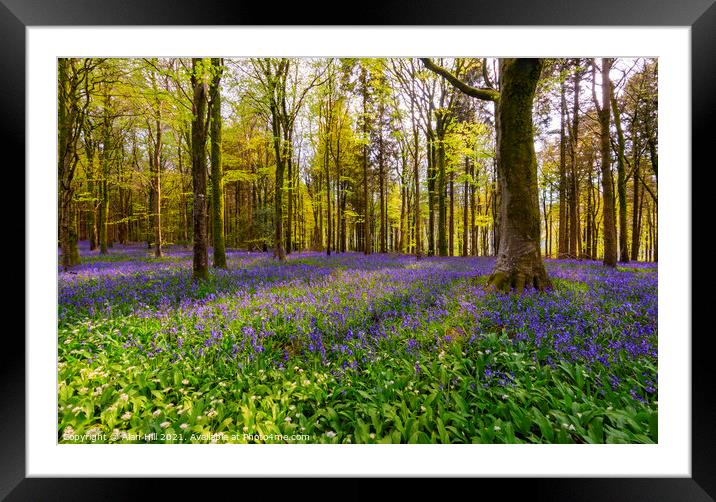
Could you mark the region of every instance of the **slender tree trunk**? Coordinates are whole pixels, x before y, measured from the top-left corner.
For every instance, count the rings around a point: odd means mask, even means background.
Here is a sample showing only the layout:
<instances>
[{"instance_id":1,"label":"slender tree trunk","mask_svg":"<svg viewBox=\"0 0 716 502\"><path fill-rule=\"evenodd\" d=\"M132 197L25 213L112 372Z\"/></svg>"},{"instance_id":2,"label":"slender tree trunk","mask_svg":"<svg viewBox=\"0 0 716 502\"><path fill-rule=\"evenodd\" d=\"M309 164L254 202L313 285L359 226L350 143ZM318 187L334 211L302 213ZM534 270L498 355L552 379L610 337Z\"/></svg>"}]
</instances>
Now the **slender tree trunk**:
<instances>
[{"instance_id":1,"label":"slender tree trunk","mask_svg":"<svg viewBox=\"0 0 716 502\"><path fill-rule=\"evenodd\" d=\"M103 173L103 178L100 182L100 194L99 217L99 224L98 222L99 230L100 254L104 255L108 254L108 240L107 225L108 205L109 201L108 194L108 187L107 180Z\"/></svg>"},{"instance_id":2,"label":"slender tree trunk","mask_svg":"<svg viewBox=\"0 0 716 502\"><path fill-rule=\"evenodd\" d=\"M382 126L382 119L384 112L384 106L382 102L379 105L379 142L378 147L379 187L380 195L379 199L380 205L380 253L387 253L387 233L385 203L386 196L385 192L386 188L384 162L384 146Z\"/></svg>"},{"instance_id":3,"label":"slender tree trunk","mask_svg":"<svg viewBox=\"0 0 716 502\"><path fill-rule=\"evenodd\" d=\"M89 202L88 219L88 234L90 251L93 251L97 249L98 240L97 233L97 204L96 183L95 178L97 174L94 163L94 148L87 148L88 175L90 179L88 182L88 189L91 199Z\"/></svg>"},{"instance_id":4,"label":"slender tree trunk","mask_svg":"<svg viewBox=\"0 0 716 502\"><path fill-rule=\"evenodd\" d=\"M407 224L406 226L407 208L407 187L405 181L405 177L407 169L407 151L403 150L401 153L402 167L402 172L400 185L401 197L401 206L398 243L397 247L398 252L404 253L406 248L406 232Z\"/></svg>"},{"instance_id":5,"label":"slender tree trunk","mask_svg":"<svg viewBox=\"0 0 716 502\"><path fill-rule=\"evenodd\" d=\"M155 257L162 257L162 234L161 211L161 159L162 139L161 118L156 119L156 135L155 144L153 150L153 173L154 205L152 209L154 216L154 225ZM159 118L162 110L158 110Z\"/></svg>"},{"instance_id":6,"label":"slender tree trunk","mask_svg":"<svg viewBox=\"0 0 716 502\"><path fill-rule=\"evenodd\" d=\"M558 249L558 258L563 259L568 258L569 254L568 249L568 222L567 213L568 209L567 188L566 165L566 128L565 124L566 108L566 81L564 73L567 68L563 61L561 65L560 86L560 152L559 175L559 226Z\"/></svg>"},{"instance_id":7,"label":"slender tree trunk","mask_svg":"<svg viewBox=\"0 0 716 502\"><path fill-rule=\"evenodd\" d=\"M610 86L609 73L611 66L611 58L602 58L602 105L599 111L601 155L602 189L603 193L604 239L604 265L611 267L616 267L617 259L617 251L615 213L615 205L611 170L610 147Z\"/></svg>"},{"instance_id":8,"label":"slender tree trunk","mask_svg":"<svg viewBox=\"0 0 716 502\"><path fill-rule=\"evenodd\" d=\"M447 228L447 219L446 196L447 187L446 178L446 168L445 147L444 142L446 133L444 120L442 113L438 113L436 123L437 155L438 167L438 181L437 185L438 197L438 254L441 256L448 256L448 243L446 234Z\"/></svg>"},{"instance_id":9,"label":"slender tree trunk","mask_svg":"<svg viewBox=\"0 0 716 502\"><path fill-rule=\"evenodd\" d=\"M579 193L577 169L578 157L579 131L579 106L580 78L579 59L575 60L575 67L573 79L573 99L572 122L569 136L570 154L569 197L570 204L569 213L570 220L569 227L569 253L571 258L581 259L580 239L579 238L580 233L579 202Z\"/></svg>"},{"instance_id":10,"label":"slender tree trunk","mask_svg":"<svg viewBox=\"0 0 716 502\"><path fill-rule=\"evenodd\" d=\"M433 134L429 131L427 135L427 177L428 199L428 227L427 231L428 239L428 256L433 256L435 253L434 216L435 194L435 151L433 138Z\"/></svg>"},{"instance_id":11,"label":"slender tree trunk","mask_svg":"<svg viewBox=\"0 0 716 502\"><path fill-rule=\"evenodd\" d=\"M614 86L610 81L610 102L617 135L617 192L619 207L618 221L619 225L619 261L624 262L629 262L629 255L627 229L627 206L626 183L625 141L620 118L620 114L614 91Z\"/></svg>"},{"instance_id":12,"label":"slender tree trunk","mask_svg":"<svg viewBox=\"0 0 716 502\"><path fill-rule=\"evenodd\" d=\"M471 233L471 242L470 255L477 256L479 252L478 241L478 230L479 228L476 223L476 203L477 181L477 176L479 169L476 162L470 163L470 175L471 179L470 188L470 211Z\"/></svg>"},{"instance_id":13,"label":"slender tree trunk","mask_svg":"<svg viewBox=\"0 0 716 502\"><path fill-rule=\"evenodd\" d=\"M454 256L454 235L455 231L454 216L455 210L454 177L454 171L451 169L449 177L450 199L449 229L449 237L448 241L449 253L448 251L449 256Z\"/></svg>"},{"instance_id":14,"label":"slender tree trunk","mask_svg":"<svg viewBox=\"0 0 716 502\"><path fill-rule=\"evenodd\" d=\"M211 180L212 184L213 262L213 266L217 268L227 268L226 257L224 221L225 204L224 197L222 154L222 127L220 82L222 73L223 58L212 58L211 62L213 74L210 87L211 111L210 125L211 129Z\"/></svg>"},{"instance_id":15,"label":"slender tree trunk","mask_svg":"<svg viewBox=\"0 0 716 502\"><path fill-rule=\"evenodd\" d=\"M631 258L634 262L639 260L640 241L640 221L641 215L640 208L643 201L643 196L641 187L641 183L639 179L640 175L640 160L636 154L634 160L633 185L632 223L632 233Z\"/></svg>"},{"instance_id":16,"label":"slender tree trunk","mask_svg":"<svg viewBox=\"0 0 716 502\"><path fill-rule=\"evenodd\" d=\"M330 257L332 246L332 229L331 206L330 174L329 171L329 157L328 147L327 144L324 148L324 163L326 182L327 224L326 254ZM330 128L326 133L326 144L330 139Z\"/></svg>"},{"instance_id":17,"label":"slender tree trunk","mask_svg":"<svg viewBox=\"0 0 716 502\"><path fill-rule=\"evenodd\" d=\"M417 128L414 128L413 133L413 148L414 152L413 161L413 170L415 199L415 213L414 217L415 233L415 250L416 260L422 259L421 230L420 199L419 161L419 133Z\"/></svg>"},{"instance_id":18,"label":"slender tree trunk","mask_svg":"<svg viewBox=\"0 0 716 502\"><path fill-rule=\"evenodd\" d=\"M463 190L463 234L462 250L461 255L464 256L468 256L468 247L469 225L468 215L469 193L470 165L469 158L465 156L465 178Z\"/></svg>"}]
</instances>

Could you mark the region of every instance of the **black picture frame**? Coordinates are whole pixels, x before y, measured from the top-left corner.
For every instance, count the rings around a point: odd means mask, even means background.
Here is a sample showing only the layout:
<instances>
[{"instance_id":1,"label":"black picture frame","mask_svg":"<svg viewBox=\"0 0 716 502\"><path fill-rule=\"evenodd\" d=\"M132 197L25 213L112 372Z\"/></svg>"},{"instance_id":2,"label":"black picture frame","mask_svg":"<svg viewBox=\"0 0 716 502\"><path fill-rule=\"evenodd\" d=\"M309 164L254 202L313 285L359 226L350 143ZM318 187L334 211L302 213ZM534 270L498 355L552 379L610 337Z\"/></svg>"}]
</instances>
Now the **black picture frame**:
<instances>
[{"instance_id":1,"label":"black picture frame","mask_svg":"<svg viewBox=\"0 0 716 502\"><path fill-rule=\"evenodd\" d=\"M0 74L0 140L3 152L16 154L14 163L4 162L17 175L25 164L25 28L29 26L138 25L230 25L342 24L389 25L454 25L673 26L691 27L692 165L713 170L712 137L708 126L716 120L716 7L713 0L599 0L546 0L485 2L481 0L387 1L363 6L343 15L342 21L318 19L321 6L296 2L278 9L270 3L214 0L25 0L0 0L0 61L4 69ZM568 478L478 479L479 489L496 488L503 498L520 494L536 500L656 500L703 501L716 499L716 401L713 397L712 330L705 329L682 334L692 337L692 478ZM11 500L127 500L146 493L151 479L121 479L25 478L25 377L25 340L6 329L0 356L0 498ZM344 480L341 491L362 498L371 494L361 479ZM401 489L405 498L436 486L445 491L445 485L414 480ZM24 283L19 267L5 267L6 283L15 288ZM181 483L160 483L163 499L184 494ZM5 235L24 236L25 230L17 219L5 224ZM210 491L223 489L230 480L216 480ZM14 252L27 269L26 250ZM28 189L23 176L12 186ZM693 306L706 300L692 292Z\"/></svg>"}]
</instances>

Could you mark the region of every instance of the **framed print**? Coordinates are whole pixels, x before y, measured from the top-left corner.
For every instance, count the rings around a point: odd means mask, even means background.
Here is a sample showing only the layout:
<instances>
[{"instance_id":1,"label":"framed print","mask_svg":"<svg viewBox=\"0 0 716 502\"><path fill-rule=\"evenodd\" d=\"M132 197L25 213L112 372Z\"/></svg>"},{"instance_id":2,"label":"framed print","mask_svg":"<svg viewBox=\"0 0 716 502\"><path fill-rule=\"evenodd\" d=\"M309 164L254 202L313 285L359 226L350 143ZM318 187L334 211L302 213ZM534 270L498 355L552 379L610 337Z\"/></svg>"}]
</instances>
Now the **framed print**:
<instances>
[{"instance_id":1,"label":"framed print","mask_svg":"<svg viewBox=\"0 0 716 502\"><path fill-rule=\"evenodd\" d=\"M713 120L715 7L710 2L606 4L579 2L566 10L550 0L526 8L507 3L486 7L458 0L419 8L388 3L358 11L349 25L319 24L299 7L270 14L254 3L229 10L222 4L59 2L2 0L4 141L25 166L25 227L26 341L5 352L3 370L3 475L0 492L10 500L45 499L60 491L70 498L127 498L148 479L127 484L125 477L464 477L498 486L505 476L523 491L551 499L710 500L716 495L709 336L691 328L692 295L692 165L706 166L707 125ZM525 117L539 117L522 130L519 92L530 94ZM564 334L568 325L596 335L578 339ZM73 241L87 266L72 268ZM534 248L516 260L514 253L529 241ZM662 161L662 188L657 190L658 152ZM505 144L531 145L519 154ZM178 483L164 495L181 494Z\"/></svg>"}]
</instances>

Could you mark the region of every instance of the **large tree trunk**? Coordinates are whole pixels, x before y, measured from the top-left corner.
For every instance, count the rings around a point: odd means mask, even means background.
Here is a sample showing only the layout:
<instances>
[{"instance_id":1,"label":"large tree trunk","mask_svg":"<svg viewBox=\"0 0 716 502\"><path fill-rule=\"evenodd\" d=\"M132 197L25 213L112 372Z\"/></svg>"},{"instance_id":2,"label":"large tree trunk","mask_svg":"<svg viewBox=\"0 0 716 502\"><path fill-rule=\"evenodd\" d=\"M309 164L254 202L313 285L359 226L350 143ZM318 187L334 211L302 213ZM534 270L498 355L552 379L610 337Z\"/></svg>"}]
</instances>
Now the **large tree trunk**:
<instances>
[{"instance_id":1,"label":"large tree trunk","mask_svg":"<svg viewBox=\"0 0 716 502\"><path fill-rule=\"evenodd\" d=\"M611 64L610 58L602 58L602 106L599 111L601 156L601 166L603 198L604 234L604 265L616 268L617 258L616 228L615 215L615 205L612 174L611 173L610 144L610 97L611 93L609 75Z\"/></svg>"},{"instance_id":2,"label":"large tree trunk","mask_svg":"<svg viewBox=\"0 0 716 502\"><path fill-rule=\"evenodd\" d=\"M80 262L77 247L77 234L74 223L72 199L74 194L73 180L79 158L76 148L80 130L84 120L84 114L89 102L89 94L87 90L87 85L89 69L85 59L84 66L80 66L78 59L58 58L58 172L59 192L58 196L59 214L58 220L59 226L58 232L61 254L61 264L64 271ZM79 100L80 96L80 86L83 82L85 86L85 102L84 107L80 108Z\"/></svg>"},{"instance_id":3,"label":"large tree trunk","mask_svg":"<svg viewBox=\"0 0 716 502\"><path fill-rule=\"evenodd\" d=\"M533 98L542 67L542 59L511 58L500 60L500 95L496 111L497 141L497 171L501 189L500 212L500 231L499 252L494 269L488 280L488 284L498 290L507 291L513 288L519 291L532 286L540 291L551 287L551 282L546 272L540 253L540 220L537 178L537 164L534 146L532 115Z\"/></svg>"},{"instance_id":4,"label":"large tree trunk","mask_svg":"<svg viewBox=\"0 0 716 502\"><path fill-rule=\"evenodd\" d=\"M207 187L206 144L206 115L207 101L206 97L207 93L203 75L203 70L200 58L192 58L192 72L191 81L193 89L193 116L191 129L192 139L192 172L194 201L193 202L193 276L195 280L204 280L208 278L208 246L207 223L207 204L206 195Z\"/></svg>"},{"instance_id":5,"label":"large tree trunk","mask_svg":"<svg viewBox=\"0 0 716 502\"><path fill-rule=\"evenodd\" d=\"M220 83L223 61L219 58L212 58L213 76L210 89L211 103L211 179L212 185L213 261L213 266L217 268L226 268L225 236L224 221L224 198L222 152L222 128Z\"/></svg>"}]
</instances>

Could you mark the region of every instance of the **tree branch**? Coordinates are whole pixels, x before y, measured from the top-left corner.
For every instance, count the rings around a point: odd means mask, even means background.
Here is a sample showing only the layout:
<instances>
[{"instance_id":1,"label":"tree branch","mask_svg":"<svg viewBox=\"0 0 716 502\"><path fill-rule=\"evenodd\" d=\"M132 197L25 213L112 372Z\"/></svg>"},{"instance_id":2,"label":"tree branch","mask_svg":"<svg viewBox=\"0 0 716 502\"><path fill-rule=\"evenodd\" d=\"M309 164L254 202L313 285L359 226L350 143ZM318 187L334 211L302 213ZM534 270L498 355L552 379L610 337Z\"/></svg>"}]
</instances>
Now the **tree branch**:
<instances>
[{"instance_id":1,"label":"tree branch","mask_svg":"<svg viewBox=\"0 0 716 502\"><path fill-rule=\"evenodd\" d=\"M492 89L482 88L475 88L463 82L447 70L433 63L430 58L420 58L426 68L443 77L456 88L469 96L488 101L498 101L500 93Z\"/></svg>"}]
</instances>

